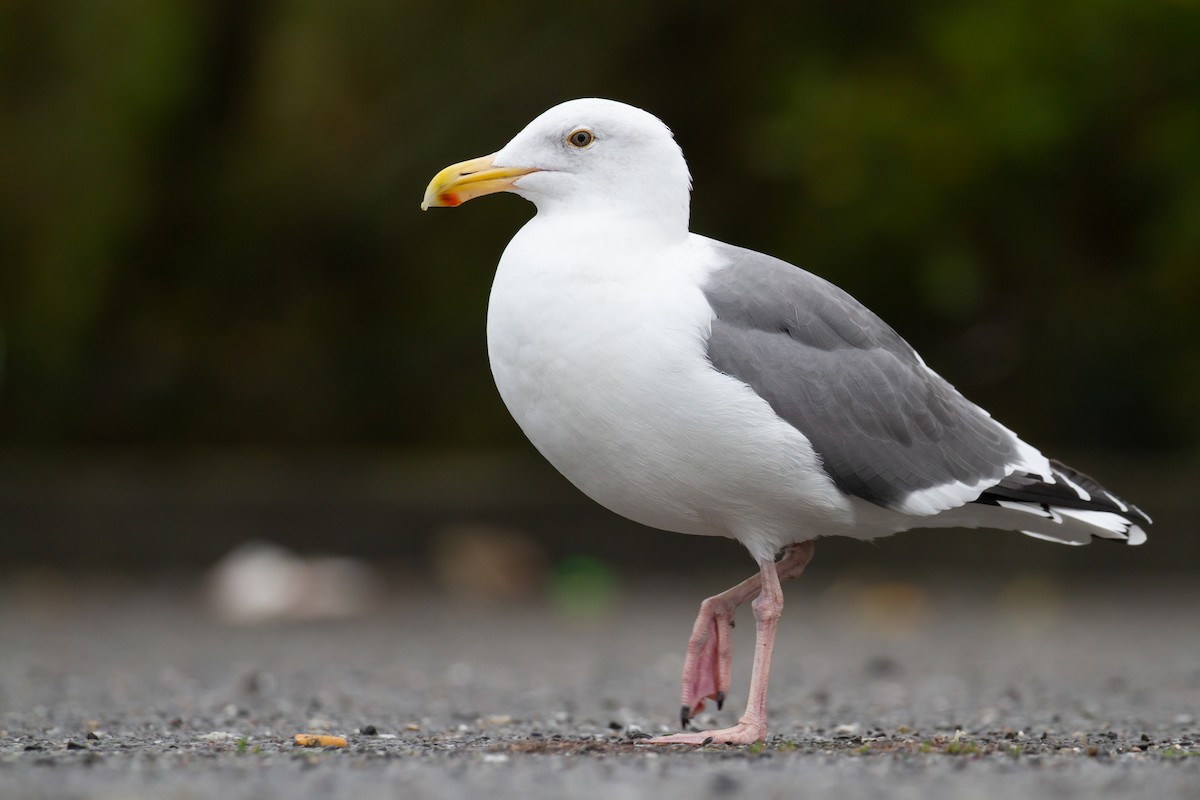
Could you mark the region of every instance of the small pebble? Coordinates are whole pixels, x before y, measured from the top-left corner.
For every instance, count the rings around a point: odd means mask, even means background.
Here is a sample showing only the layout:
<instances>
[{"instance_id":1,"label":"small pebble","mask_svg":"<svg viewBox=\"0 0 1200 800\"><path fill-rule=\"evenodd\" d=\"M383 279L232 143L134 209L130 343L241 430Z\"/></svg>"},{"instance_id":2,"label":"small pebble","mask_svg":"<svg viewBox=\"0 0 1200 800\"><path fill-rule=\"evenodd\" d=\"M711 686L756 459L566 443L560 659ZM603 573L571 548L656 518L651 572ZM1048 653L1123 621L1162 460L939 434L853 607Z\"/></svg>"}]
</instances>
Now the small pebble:
<instances>
[{"instance_id":1,"label":"small pebble","mask_svg":"<svg viewBox=\"0 0 1200 800\"><path fill-rule=\"evenodd\" d=\"M377 736L378 732L376 726L372 725L366 725L360 729L360 733L365 736Z\"/></svg>"},{"instance_id":2,"label":"small pebble","mask_svg":"<svg viewBox=\"0 0 1200 800\"><path fill-rule=\"evenodd\" d=\"M713 778L712 785L712 794L729 794L734 792L739 788L739 784L737 780L724 773L720 773Z\"/></svg>"},{"instance_id":3,"label":"small pebble","mask_svg":"<svg viewBox=\"0 0 1200 800\"><path fill-rule=\"evenodd\" d=\"M866 674L872 677L879 678L890 677L899 675L902 671L899 663L895 658L885 655L877 655L868 659L865 668Z\"/></svg>"},{"instance_id":4,"label":"small pebble","mask_svg":"<svg viewBox=\"0 0 1200 800\"><path fill-rule=\"evenodd\" d=\"M66 744L66 750L86 750L87 746L83 744L78 743L72 740L68 740Z\"/></svg>"}]
</instances>

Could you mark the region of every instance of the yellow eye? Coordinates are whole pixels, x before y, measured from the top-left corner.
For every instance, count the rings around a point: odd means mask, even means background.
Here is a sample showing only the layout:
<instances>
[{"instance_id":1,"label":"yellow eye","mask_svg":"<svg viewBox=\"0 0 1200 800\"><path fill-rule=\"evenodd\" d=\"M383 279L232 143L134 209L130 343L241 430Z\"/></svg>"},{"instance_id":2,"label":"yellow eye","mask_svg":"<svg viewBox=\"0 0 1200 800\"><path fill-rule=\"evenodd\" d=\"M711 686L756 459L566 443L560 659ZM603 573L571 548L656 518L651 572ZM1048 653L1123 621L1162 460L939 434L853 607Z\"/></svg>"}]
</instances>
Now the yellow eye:
<instances>
[{"instance_id":1,"label":"yellow eye","mask_svg":"<svg viewBox=\"0 0 1200 800\"><path fill-rule=\"evenodd\" d=\"M594 135L590 130L584 129L577 129L568 135L567 141L571 146L579 148L585 148L591 145L595 139Z\"/></svg>"}]
</instances>

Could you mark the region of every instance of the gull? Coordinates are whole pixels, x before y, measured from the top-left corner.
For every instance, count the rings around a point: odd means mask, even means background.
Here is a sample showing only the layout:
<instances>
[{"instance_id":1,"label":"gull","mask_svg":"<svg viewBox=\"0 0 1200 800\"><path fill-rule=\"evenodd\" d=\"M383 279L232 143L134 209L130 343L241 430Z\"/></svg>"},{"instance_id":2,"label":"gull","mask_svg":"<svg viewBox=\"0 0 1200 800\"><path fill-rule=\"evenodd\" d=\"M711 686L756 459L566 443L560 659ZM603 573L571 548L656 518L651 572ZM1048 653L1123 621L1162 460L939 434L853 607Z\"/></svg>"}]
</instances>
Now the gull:
<instances>
[{"instance_id":1,"label":"gull","mask_svg":"<svg viewBox=\"0 0 1200 800\"><path fill-rule=\"evenodd\" d=\"M734 727L654 737L653 744L754 744L767 736L766 696L773 648L783 604L781 581L799 576L812 558L817 537L837 535L869 540L916 528L997 528L1072 545L1098 538L1141 544L1150 518L1087 476L1042 454L953 388L892 328L842 289L782 260L689 232L691 175L668 126L644 110L610 100L579 98L543 112L495 154L448 166L430 181L421 207L453 207L483 195L509 191L534 203L537 214L509 241L496 270L487 312L487 346L495 384L510 413L537 450L573 484L604 507L647 526L688 534L729 537L743 543L758 566L757 574L702 603L690 637L683 671L681 721L683 728L712 699L720 710L730 689L733 611L750 600L756 625L753 666L745 713Z\"/></svg>"}]
</instances>

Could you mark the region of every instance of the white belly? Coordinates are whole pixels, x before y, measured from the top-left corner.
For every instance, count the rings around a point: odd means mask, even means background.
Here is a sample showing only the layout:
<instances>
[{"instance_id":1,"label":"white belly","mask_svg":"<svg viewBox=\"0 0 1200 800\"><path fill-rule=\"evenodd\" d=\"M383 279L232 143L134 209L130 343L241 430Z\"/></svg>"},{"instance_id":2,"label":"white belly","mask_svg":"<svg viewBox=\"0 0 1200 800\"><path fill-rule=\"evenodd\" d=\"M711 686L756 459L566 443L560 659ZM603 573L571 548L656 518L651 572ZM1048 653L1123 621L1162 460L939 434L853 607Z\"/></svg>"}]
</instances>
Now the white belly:
<instances>
[{"instance_id":1,"label":"white belly","mask_svg":"<svg viewBox=\"0 0 1200 800\"><path fill-rule=\"evenodd\" d=\"M609 509L647 525L685 533L728 535L744 541L759 558L787 543L813 537L815 523L844 522L850 511L821 470L806 438L782 420L748 386L713 369L704 355L712 312L699 287L705 240L694 237L680 243L659 264L622 260L620 243L574 241L570 252L580 253L578 263L549 262L539 254L562 249L547 247L534 220L512 241L500 263L489 304L488 347L495 382L512 415L537 449L577 487Z\"/></svg>"}]
</instances>

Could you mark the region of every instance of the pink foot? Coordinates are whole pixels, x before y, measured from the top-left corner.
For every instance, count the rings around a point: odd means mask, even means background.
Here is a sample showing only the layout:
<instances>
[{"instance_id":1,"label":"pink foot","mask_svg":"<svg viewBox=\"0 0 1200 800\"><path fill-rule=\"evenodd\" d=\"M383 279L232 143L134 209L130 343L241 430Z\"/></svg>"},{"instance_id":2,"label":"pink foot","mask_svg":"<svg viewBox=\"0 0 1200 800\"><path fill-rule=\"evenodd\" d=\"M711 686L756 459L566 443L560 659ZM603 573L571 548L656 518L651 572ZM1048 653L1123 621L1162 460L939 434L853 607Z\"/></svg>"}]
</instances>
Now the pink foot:
<instances>
[{"instance_id":1,"label":"pink foot","mask_svg":"<svg viewBox=\"0 0 1200 800\"><path fill-rule=\"evenodd\" d=\"M762 741L766 738L766 725L761 723L748 723L742 722L733 727L714 731L680 733L641 740L647 744L663 745L678 744L700 745L715 744L746 745Z\"/></svg>"},{"instance_id":2,"label":"pink foot","mask_svg":"<svg viewBox=\"0 0 1200 800\"><path fill-rule=\"evenodd\" d=\"M683 674L683 702L680 719L684 725L704 708L706 700L715 700L718 709L722 708L731 680L732 650L730 630L733 626L733 614L737 606L721 595L707 599L702 605L689 641Z\"/></svg>"}]
</instances>

